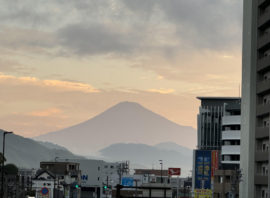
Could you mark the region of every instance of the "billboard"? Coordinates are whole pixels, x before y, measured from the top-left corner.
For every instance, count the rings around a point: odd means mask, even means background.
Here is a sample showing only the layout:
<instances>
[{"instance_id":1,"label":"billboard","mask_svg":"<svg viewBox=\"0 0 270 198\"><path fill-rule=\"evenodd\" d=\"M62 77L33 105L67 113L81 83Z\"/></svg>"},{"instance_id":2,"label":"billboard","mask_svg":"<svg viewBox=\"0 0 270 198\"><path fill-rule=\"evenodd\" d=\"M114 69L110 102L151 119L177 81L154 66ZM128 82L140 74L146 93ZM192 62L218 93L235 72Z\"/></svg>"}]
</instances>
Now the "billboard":
<instances>
[{"instance_id":1,"label":"billboard","mask_svg":"<svg viewBox=\"0 0 270 198\"><path fill-rule=\"evenodd\" d=\"M218 150L213 150L212 152L211 167L211 178L214 179L214 174L216 170L218 170L219 159L218 154Z\"/></svg>"},{"instance_id":2,"label":"billboard","mask_svg":"<svg viewBox=\"0 0 270 198\"><path fill-rule=\"evenodd\" d=\"M121 182L123 186L132 187L133 185L133 181L135 180L131 177L123 177L122 180L122 182Z\"/></svg>"},{"instance_id":3,"label":"billboard","mask_svg":"<svg viewBox=\"0 0 270 198\"><path fill-rule=\"evenodd\" d=\"M212 162L211 164L212 151L208 150L196 150L195 155L195 189L211 189L211 168Z\"/></svg>"},{"instance_id":4,"label":"billboard","mask_svg":"<svg viewBox=\"0 0 270 198\"><path fill-rule=\"evenodd\" d=\"M212 198L212 192L213 194L212 190L206 189L195 189L194 192L194 198Z\"/></svg>"},{"instance_id":5,"label":"billboard","mask_svg":"<svg viewBox=\"0 0 270 198\"><path fill-rule=\"evenodd\" d=\"M181 174L181 168L169 168L168 171L168 175L172 176L176 175L174 176L180 176Z\"/></svg>"}]
</instances>

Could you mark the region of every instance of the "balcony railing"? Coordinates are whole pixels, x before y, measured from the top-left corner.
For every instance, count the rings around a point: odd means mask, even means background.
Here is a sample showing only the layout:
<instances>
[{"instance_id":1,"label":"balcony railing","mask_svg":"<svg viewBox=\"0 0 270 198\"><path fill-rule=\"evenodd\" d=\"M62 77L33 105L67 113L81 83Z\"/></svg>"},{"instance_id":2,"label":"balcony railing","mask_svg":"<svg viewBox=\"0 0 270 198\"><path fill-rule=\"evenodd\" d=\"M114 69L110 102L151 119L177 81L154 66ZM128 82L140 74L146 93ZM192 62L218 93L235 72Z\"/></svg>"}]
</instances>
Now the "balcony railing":
<instances>
[{"instance_id":1,"label":"balcony railing","mask_svg":"<svg viewBox=\"0 0 270 198\"><path fill-rule=\"evenodd\" d=\"M258 105L256 109L256 112L257 116L262 116L268 114L269 114L270 110L270 104L260 104L262 105Z\"/></svg>"},{"instance_id":2,"label":"balcony railing","mask_svg":"<svg viewBox=\"0 0 270 198\"><path fill-rule=\"evenodd\" d=\"M241 116L239 115L235 116L224 116L222 119L222 125L240 125L241 123Z\"/></svg>"},{"instance_id":3,"label":"balcony railing","mask_svg":"<svg viewBox=\"0 0 270 198\"><path fill-rule=\"evenodd\" d=\"M224 155L240 155L240 145L226 145L222 146L221 150L222 150L221 154Z\"/></svg>"},{"instance_id":4,"label":"balcony railing","mask_svg":"<svg viewBox=\"0 0 270 198\"><path fill-rule=\"evenodd\" d=\"M258 48L261 49L262 48L270 45L270 34L264 34L263 36L259 37L258 42Z\"/></svg>"},{"instance_id":5,"label":"balcony railing","mask_svg":"<svg viewBox=\"0 0 270 198\"><path fill-rule=\"evenodd\" d=\"M267 151L256 151L255 154L255 161L268 161L269 157L268 154L269 156L269 152Z\"/></svg>"},{"instance_id":6,"label":"balcony railing","mask_svg":"<svg viewBox=\"0 0 270 198\"><path fill-rule=\"evenodd\" d=\"M257 94L266 93L264 92L270 91L270 80L264 80L257 83Z\"/></svg>"},{"instance_id":7,"label":"balcony railing","mask_svg":"<svg viewBox=\"0 0 270 198\"><path fill-rule=\"evenodd\" d=\"M257 126L255 135L257 139L265 138L269 138L269 127L258 127Z\"/></svg>"},{"instance_id":8,"label":"balcony railing","mask_svg":"<svg viewBox=\"0 0 270 198\"><path fill-rule=\"evenodd\" d=\"M270 56L264 56L266 57L261 57L263 58L259 59L257 67L257 71L262 71L268 68L269 66L270 68Z\"/></svg>"},{"instance_id":9,"label":"balcony railing","mask_svg":"<svg viewBox=\"0 0 270 198\"><path fill-rule=\"evenodd\" d=\"M262 28L265 26L267 26L270 22L270 11L268 10L269 11L264 11L266 12L262 14L259 18L258 22L258 26Z\"/></svg>"},{"instance_id":10,"label":"balcony railing","mask_svg":"<svg viewBox=\"0 0 270 198\"><path fill-rule=\"evenodd\" d=\"M268 176L258 175L259 174L255 175L254 180L255 185L268 185Z\"/></svg>"},{"instance_id":11,"label":"balcony railing","mask_svg":"<svg viewBox=\"0 0 270 198\"><path fill-rule=\"evenodd\" d=\"M258 0L258 6L260 7L264 7L269 5L270 3L268 0Z\"/></svg>"},{"instance_id":12,"label":"balcony railing","mask_svg":"<svg viewBox=\"0 0 270 198\"><path fill-rule=\"evenodd\" d=\"M240 140L241 136L241 131L239 130L228 130L226 131L222 131L222 140Z\"/></svg>"}]
</instances>

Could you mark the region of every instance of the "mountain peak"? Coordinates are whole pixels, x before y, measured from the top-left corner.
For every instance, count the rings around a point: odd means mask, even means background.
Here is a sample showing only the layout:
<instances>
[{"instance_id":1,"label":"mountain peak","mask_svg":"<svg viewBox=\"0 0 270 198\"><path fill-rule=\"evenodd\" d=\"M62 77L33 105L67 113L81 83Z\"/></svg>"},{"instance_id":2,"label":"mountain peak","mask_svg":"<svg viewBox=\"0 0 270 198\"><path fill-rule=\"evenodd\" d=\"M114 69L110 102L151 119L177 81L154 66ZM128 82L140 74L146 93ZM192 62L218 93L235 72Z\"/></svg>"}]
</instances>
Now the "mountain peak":
<instances>
[{"instance_id":1,"label":"mountain peak","mask_svg":"<svg viewBox=\"0 0 270 198\"><path fill-rule=\"evenodd\" d=\"M193 128L179 125L157 114L135 102L124 101L117 104L100 114L89 120L71 127L37 137L36 139L44 141L49 141L68 148L74 153L87 154L95 152L102 148L103 148L112 144L121 142L124 143L139 143L153 145L162 142L173 141L180 145L195 149L196 137L196 132Z\"/></svg>"},{"instance_id":2,"label":"mountain peak","mask_svg":"<svg viewBox=\"0 0 270 198\"><path fill-rule=\"evenodd\" d=\"M147 109L140 104L135 102L126 101L122 101L124 102L121 102L111 107L110 109L122 109L127 110L139 108L147 110Z\"/></svg>"}]
</instances>

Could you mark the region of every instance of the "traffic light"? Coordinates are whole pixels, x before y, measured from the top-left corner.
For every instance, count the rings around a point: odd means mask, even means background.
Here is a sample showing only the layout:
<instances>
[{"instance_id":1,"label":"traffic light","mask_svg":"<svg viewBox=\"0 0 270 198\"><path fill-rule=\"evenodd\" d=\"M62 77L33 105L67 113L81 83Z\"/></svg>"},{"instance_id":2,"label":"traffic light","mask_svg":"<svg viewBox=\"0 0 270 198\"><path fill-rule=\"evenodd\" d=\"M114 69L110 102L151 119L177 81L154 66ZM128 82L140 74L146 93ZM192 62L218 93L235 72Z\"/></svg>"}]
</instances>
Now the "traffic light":
<instances>
[{"instance_id":1,"label":"traffic light","mask_svg":"<svg viewBox=\"0 0 270 198\"><path fill-rule=\"evenodd\" d=\"M107 190L108 186L106 185L103 186L104 190Z\"/></svg>"},{"instance_id":2,"label":"traffic light","mask_svg":"<svg viewBox=\"0 0 270 198\"><path fill-rule=\"evenodd\" d=\"M78 189L79 187L78 183L77 185L76 183L75 188Z\"/></svg>"}]
</instances>

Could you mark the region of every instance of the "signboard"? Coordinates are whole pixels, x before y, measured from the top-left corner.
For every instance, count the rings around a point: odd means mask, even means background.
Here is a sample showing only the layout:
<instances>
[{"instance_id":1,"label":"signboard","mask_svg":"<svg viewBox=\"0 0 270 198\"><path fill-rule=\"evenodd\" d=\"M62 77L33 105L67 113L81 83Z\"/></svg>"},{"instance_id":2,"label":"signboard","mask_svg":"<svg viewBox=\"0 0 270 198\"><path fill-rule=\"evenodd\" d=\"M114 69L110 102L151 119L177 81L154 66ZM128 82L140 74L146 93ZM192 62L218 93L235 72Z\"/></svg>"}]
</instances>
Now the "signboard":
<instances>
[{"instance_id":1,"label":"signboard","mask_svg":"<svg viewBox=\"0 0 270 198\"><path fill-rule=\"evenodd\" d=\"M122 180L122 182L121 182L123 186L132 187L133 187L133 183L134 179L131 177L123 177Z\"/></svg>"},{"instance_id":2,"label":"signboard","mask_svg":"<svg viewBox=\"0 0 270 198\"><path fill-rule=\"evenodd\" d=\"M218 171L218 165L219 161L218 156L218 152L217 150L213 150L212 153L211 168L211 178L214 179L214 174L217 169Z\"/></svg>"},{"instance_id":3,"label":"signboard","mask_svg":"<svg viewBox=\"0 0 270 198\"><path fill-rule=\"evenodd\" d=\"M169 168L168 171L168 175L173 176L173 175L180 176L181 174L181 168Z\"/></svg>"},{"instance_id":4,"label":"signboard","mask_svg":"<svg viewBox=\"0 0 270 198\"><path fill-rule=\"evenodd\" d=\"M41 194L43 195L47 195L49 193L49 189L45 187L44 186L41 190Z\"/></svg>"},{"instance_id":5,"label":"signboard","mask_svg":"<svg viewBox=\"0 0 270 198\"><path fill-rule=\"evenodd\" d=\"M211 189L211 162L212 152L209 150L196 150L195 163L195 189Z\"/></svg>"},{"instance_id":6,"label":"signboard","mask_svg":"<svg viewBox=\"0 0 270 198\"><path fill-rule=\"evenodd\" d=\"M212 190L206 189L195 189L194 192L194 198L212 198L212 192L213 194Z\"/></svg>"}]
</instances>

